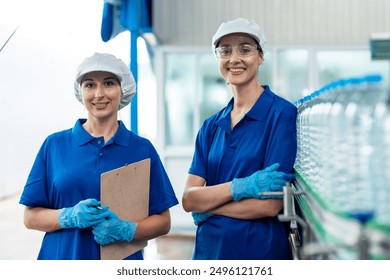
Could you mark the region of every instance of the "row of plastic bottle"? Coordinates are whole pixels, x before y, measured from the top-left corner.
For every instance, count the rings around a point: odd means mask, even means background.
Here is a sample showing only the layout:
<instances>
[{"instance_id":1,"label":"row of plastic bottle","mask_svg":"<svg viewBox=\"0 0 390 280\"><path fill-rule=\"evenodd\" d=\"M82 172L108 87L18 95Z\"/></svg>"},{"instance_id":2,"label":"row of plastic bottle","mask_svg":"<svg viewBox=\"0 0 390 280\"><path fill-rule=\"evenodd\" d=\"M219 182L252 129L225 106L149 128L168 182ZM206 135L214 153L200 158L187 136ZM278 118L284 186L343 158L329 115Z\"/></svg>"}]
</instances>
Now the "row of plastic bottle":
<instances>
[{"instance_id":1,"label":"row of plastic bottle","mask_svg":"<svg viewBox=\"0 0 390 280\"><path fill-rule=\"evenodd\" d=\"M374 219L378 224L390 226L390 112L389 97L387 92L382 85L382 77L378 75L366 75L368 76L340 80L333 82L294 103L298 109L297 125L298 145L298 152L295 167L296 171L325 204L330 211L343 212L348 215L361 214L360 219Z\"/></svg>"}]
</instances>

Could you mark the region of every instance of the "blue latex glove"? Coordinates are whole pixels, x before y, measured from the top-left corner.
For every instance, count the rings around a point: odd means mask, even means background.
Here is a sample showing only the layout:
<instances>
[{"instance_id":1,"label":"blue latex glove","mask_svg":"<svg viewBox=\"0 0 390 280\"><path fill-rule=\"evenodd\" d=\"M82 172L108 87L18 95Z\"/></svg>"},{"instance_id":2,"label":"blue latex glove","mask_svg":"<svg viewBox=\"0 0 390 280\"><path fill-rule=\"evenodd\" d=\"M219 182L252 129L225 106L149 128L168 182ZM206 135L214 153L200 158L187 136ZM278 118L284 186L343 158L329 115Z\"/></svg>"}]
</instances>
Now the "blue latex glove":
<instances>
[{"instance_id":1,"label":"blue latex glove","mask_svg":"<svg viewBox=\"0 0 390 280\"><path fill-rule=\"evenodd\" d=\"M73 207L65 208L61 209L58 220L60 227L64 229L69 228L85 228L93 226L103 221L108 214L108 207L104 206L100 207L100 202L95 199L87 199L81 201Z\"/></svg>"},{"instance_id":2,"label":"blue latex glove","mask_svg":"<svg viewBox=\"0 0 390 280\"><path fill-rule=\"evenodd\" d=\"M214 215L208 212L192 212L192 216L194 221L194 224L198 226L200 222L201 223L204 222L210 217Z\"/></svg>"},{"instance_id":3,"label":"blue latex glove","mask_svg":"<svg viewBox=\"0 0 390 280\"><path fill-rule=\"evenodd\" d=\"M245 198L260 198L264 199L271 198L282 198L282 196L260 196L259 193L262 192L271 192L282 191L287 182L292 181L295 177L295 175L277 171L280 165L281 164L276 163L262 170L256 172L249 176L244 178L234 179L233 180L230 188L230 192L235 202Z\"/></svg>"},{"instance_id":4,"label":"blue latex glove","mask_svg":"<svg viewBox=\"0 0 390 280\"><path fill-rule=\"evenodd\" d=\"M134 222L122 220L114 213L108 210L109 214L104 221L97 225L93 227L92 233L94 234L94 238L96 242L102 245L106 245L118 241L122 241L131 242L133 238L136 231L136 225Z\"/></svg>"}]
</instances>

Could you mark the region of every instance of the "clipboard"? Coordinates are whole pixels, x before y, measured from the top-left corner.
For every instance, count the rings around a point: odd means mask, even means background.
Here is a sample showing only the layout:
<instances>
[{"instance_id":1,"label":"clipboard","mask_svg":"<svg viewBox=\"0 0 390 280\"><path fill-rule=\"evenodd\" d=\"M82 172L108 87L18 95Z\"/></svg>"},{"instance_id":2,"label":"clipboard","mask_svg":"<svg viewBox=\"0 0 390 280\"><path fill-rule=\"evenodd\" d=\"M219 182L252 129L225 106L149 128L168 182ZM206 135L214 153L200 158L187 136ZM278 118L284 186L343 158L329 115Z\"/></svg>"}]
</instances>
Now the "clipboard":
<instances>
[{"instance_id":1,"label":"clipboard","mask_svg":"<svg viewBox=\"0 0 390 280\"><path fill-rule=\"evenodd\" d=\"M150 158L112 170L101 174L101 204L109 206L110 210L116 214L121 219L129 221L137 221L148 217L150 182ZM138 251L147 246L147 241L133 240L131 243L120 241L106 245L100 245L101 260L121 260Z\"/></svg>"}]
</instances>

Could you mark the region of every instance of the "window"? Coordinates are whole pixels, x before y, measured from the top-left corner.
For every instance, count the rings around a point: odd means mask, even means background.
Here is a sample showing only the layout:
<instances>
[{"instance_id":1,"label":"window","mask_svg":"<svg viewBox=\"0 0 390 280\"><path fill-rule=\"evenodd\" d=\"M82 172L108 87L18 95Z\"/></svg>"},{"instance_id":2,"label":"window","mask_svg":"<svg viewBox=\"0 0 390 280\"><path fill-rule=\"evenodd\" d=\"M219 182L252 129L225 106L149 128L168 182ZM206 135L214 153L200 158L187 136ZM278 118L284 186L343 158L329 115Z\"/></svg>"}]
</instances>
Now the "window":
<instances>
[{"instance_id":1,"label":"window","mask_svg":"<svg viewBox=\"0 0 390 280\"><path fill-rule=\"evenodd\" d=\"M321 87L333 81L343 78L348 78L358 76L363 76L367 74L381 74L385 81L386 86L388 83L389 66L388 61L371 61L371 54L369 50L323 50L318 52L316 57L318 64L318 79L319 83L318 87Z\"/></svg>"},{"instance_id":2,"label":"window","mask_svg":"<svg viewBox=\"0 0 390 280\"><path fill-rule=\"evenodd\" d=\"M276 93L292 102L296 101L307 94L309 90L309 53L307 49L282 49L277 52L278 59L277 70L277 74L275 78L277 91Z\"/></svg>"},{"instance_id":3,"label":"window","mask_svg":"<svg viewBox=\"0 0 390 280\"><path fill-rule=\"evenodd\" d=\"M224 107L231 98L231 93L229 88L225 81L220 74L218 66L218 62L213 55L208 55L204 54L200 56L199 62L199 82L200 88L198 93L199 95L198 107L199 111L199 122L196 126L197 131L202 122L209 117Z\"/></svg>"},{"instance_id":4,"label":"window","mask_svg":"<svg viewBox=\"0 0 390 280\"><path fill-rule=\"evenodd\" d=\"M165 142L167 146L193 146L195 136L202 122L216 112L226 105L231 97L231 93L219 72L217 61L213 55L205 52L195 53L177 53L167 53L165 64L165 91L164 95L165 107L165 122L166 128L165 135Z\"/></svg>"},{"instance_id":5,"label":"window","mask_svg":"<svg viewBox=\"0 0 390 280\"><path fill-rule=\"evenodd\" d=\"M165 86L164 95L165 119L166 129L165 133L166 137L165 142L167 146L177 146L190 145L193 143L194 117L196 85L196 78L197 74L196 63L196 55L189 53L170 53L166 55L165 68Z\"/></svg>"}]
</instances>

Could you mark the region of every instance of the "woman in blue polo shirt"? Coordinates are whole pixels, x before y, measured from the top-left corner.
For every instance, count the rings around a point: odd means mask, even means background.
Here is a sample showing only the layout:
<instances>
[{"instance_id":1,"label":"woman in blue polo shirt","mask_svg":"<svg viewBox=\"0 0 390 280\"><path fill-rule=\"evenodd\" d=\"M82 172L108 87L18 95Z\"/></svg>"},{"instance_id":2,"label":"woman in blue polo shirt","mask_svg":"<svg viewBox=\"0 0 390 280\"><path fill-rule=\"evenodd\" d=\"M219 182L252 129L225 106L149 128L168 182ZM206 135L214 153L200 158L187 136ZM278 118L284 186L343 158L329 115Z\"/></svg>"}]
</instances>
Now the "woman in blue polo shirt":
<instances>
[{"instance_id":1,"label":"woman in blue polo shirt","mask_svg":"<svg viewBox=\"0 0 390 280\"><path fill-rule=\"evenodd\" d=\"M96 53L83 61L78 68L74 85L76 98L84 105L87 111L87 119L79 119L73 128L61 131L48 136L39 150L19 202L25 206L24 222L27 228L46 232L43 239L38 259L100 259L100 246L118 241L147 240L166 234L170 229L170 208L178 203L169 179L157 153L151 142L129 131L118 118L118 111L129 104L135 93L136 84L128 67L119 59L109 54ZM106 206L100 206L100 174L141 160L151 158L149 204L149 216L141 221L123 221ZM138 251L125 259L143 259L142 251Z\"/></svg>"},{"instance_id":2,"label":"woman in blue polo shirt","mask_svg":"<svg viewBox=\"0 0 390 280\"><path fill-rule=\"evenodd\" d=\"M286 183L294 178L293 169L296 153L296 119L297 111L294 105L273 93L268 85L260 85L258 81L258 68L263 62L263 48L266 41L263 32L255 22L240 18L223 23L212 38L212 48L218 59L220 73L230 86L233 96L227 106L206 120L201 127L196 138L194 154L182 200L184 209L192 214L197 227L195 248L193 259L291 259L286 225L278 220L277 215L284 207L280 196L259 195L260 192L281 191Z\"/></svg>"}]
</instances>

